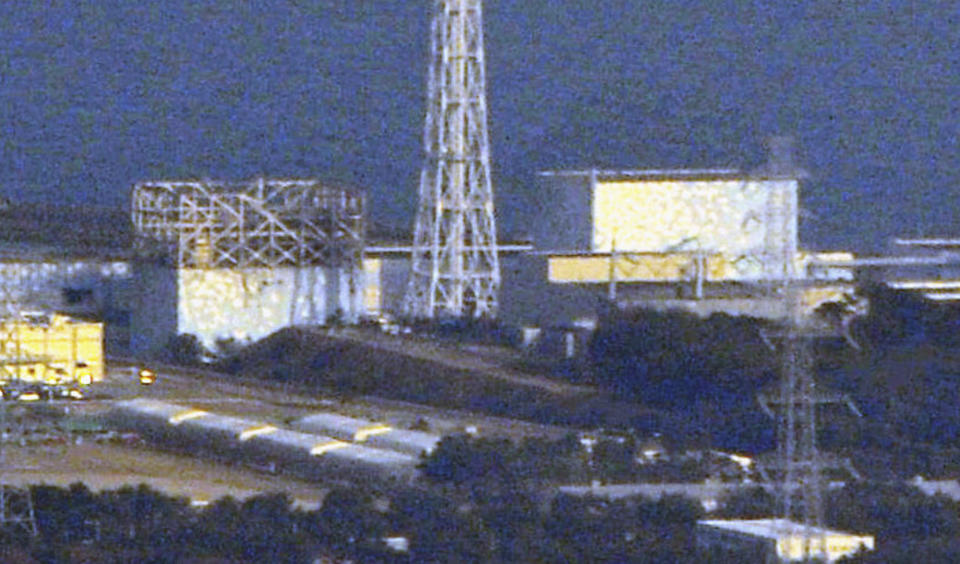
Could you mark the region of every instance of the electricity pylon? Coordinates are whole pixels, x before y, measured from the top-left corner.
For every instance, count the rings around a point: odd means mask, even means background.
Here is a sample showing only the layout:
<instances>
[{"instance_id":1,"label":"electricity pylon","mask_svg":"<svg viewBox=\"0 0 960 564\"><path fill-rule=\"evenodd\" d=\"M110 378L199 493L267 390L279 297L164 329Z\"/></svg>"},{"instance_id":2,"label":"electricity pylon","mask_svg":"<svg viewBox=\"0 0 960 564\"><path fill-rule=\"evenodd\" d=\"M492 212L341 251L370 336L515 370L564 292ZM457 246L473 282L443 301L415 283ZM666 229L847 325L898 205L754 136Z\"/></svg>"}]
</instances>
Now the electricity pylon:
<instances>
[{"instance_id":1,"label":"electricity pylon","mask_svg":"<svg viewBox=\"0 0 960 564\"><path fill-rule=\"evenodd\" d=\"M0 398L0 533L13 536L21 535L34 536L38 534L31 494L29 489L16 486L10 483L7 475L9 464L7 449L8 444L15 443L22 434L22 426L20 421L11 421L8 415L7 398ZM15 268L0 278L0 362L2 369L0 376L7 381L18 378L25 359L25 353L20 346L21 305L26 296L24 292L29 288L31 266L25 264Z\"/></svg>"},{"instance_id":2,"label":"electricity pylon","mask_svg":"<svg viewBox=\"0 0 960 564\"><path fill-rule=\"evenodd\" d=\"M822 465L817 443L817 406L835 400L817 390L810 347L813 334L807 322L803 306L803 285L805 276L797 270L797 223L799 180L806 175L794 163L791 139L774 137L770 142L771 160L759 174L772 178L768 199L768 262L767 275L775 294L782 302L783 326L778 338L780 380L777 392L760 398L765 409L774 416L777 424L778 455L777 492L777 517L797 526L793 534L800 538L802 561L807 562L822 558L825 550L823 530Z\"/></svg>"},{"instance_id":3,"label":"electricity pylon","mask_svg":"<svg viewBox=\"0 0 960 564\"><path fill-rule=\"evenodd\" d=\"M489 156L481 0L434 0L431 28L431 49L428 80L428 98L424 134L425 161L421 172L411 268L405 303L405 313L412 318L429 319L440 317L495 317L500 280Z\"/></svg>"}]
</instances>

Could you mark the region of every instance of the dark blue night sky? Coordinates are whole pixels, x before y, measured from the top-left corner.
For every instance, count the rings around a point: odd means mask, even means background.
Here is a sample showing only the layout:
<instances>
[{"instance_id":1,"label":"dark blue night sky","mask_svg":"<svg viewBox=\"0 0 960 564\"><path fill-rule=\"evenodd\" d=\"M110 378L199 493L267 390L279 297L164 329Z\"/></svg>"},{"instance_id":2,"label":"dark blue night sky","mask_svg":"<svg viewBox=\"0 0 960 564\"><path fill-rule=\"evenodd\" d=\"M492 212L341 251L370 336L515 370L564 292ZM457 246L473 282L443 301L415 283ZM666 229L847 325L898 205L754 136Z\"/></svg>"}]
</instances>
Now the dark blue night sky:
<instances>
[{"instance_id":1,"label":"dark blue night sky","mask_svg":"<svg viewBox=\"0 0 960 564\"><path fill-rule=\"evenodd\" d=\"M803 189L803 238L810 247L880 249L891 234L960 234L955 218L960 211L960 8L955 2L680 0L653 2L633 0L489 0L485 5L491 139L502 236L520 235L535 171L547 168L585 167L753 166L763 159L762 139L772 133L793 134L812 177ZM0 178L12 198L125 206L134 180L163 177L321 176L349 181L369 189L374 220L403 227L411 222L419 169L427 52L428 0L363 0L215 2L97 0L89 2L7 2L0 9L0 109L3 127Z\"/></svg>"}]
</instances>

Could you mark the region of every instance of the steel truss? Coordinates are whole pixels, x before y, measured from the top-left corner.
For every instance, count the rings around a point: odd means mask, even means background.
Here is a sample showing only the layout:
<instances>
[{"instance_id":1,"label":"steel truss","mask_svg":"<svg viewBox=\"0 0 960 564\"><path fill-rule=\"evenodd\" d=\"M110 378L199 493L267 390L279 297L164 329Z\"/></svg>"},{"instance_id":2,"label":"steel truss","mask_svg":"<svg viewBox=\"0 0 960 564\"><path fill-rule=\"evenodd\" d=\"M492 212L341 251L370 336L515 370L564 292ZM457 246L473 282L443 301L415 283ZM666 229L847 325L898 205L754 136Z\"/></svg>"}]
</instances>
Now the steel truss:
<instances>
[{"instance_id":1,"label":"steel truss","mask_svg":"<svg viewBox=\"0 0 960 564\"><path fill-rule=\"evenodd\" d=\"M365 235L365 196L358 191L327 185L316 179L281 180L260 178L244 183L230 183L218 181L151 181L136 184L133 191L133 220L136 236L136 249L142 254L161 254L180 268L238 268L294 266L335 266L358 265L362 253Z\"/></svg>"},{"instance_id":2,"label":"steel truss","mask_svg":"<svg viewBox=\"0 0 960 564\"><path fill-rule=\"evenodd\" d=\"M481 0L434 0L431 30L431 54L428 83L428 99L424 135L425 159L421 173L411 272L405 305L406 313L414 318L457 317L495 317L500 279L489 159Z\"/></svg>"}]
</instances>

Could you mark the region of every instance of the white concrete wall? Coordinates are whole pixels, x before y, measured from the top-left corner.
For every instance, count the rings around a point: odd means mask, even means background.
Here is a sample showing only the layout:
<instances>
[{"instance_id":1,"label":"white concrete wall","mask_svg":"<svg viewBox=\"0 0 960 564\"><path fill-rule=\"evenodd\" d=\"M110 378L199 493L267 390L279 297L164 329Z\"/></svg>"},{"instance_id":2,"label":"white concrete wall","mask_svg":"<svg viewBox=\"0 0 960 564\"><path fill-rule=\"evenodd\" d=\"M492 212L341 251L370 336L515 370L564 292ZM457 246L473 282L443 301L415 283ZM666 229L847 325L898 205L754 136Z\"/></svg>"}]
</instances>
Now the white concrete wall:
<instances>
[{"instance_id":1,"label":"white concrete wall","mask_svg":"<svg viewBox=\"0 0 960 564\"><path fill-rule=\"evenodd\" d=\"M119 284L126 284L131 278L130 266L126 261L72 260L22 261L11 260L0 263L0 278L10 285L13 299L19 301L24 309L57 310L69 309L70 304L65 301L64 289L80 289L92 291L94 302L90 307L103 308L110 297L106 295Z\"/></svg>"},{"instance_id":2,"label":"white concrete wall","mask_svg":"<svg viewBox=\"0 0 960 564\"><path fill-rule=\"evenodd\" d=\"M718 179L711 180L614 180L599 182L594 193L592 250L603 252L609 251L664 253L683 251L697 251L722 254L735 269L742 268L733 278L748 280L761 278L768 274L782 276L784 257L796 257L797 241L797 182L793 180Z\"/></svg>"},{"instance_id":3,"label":"white concrete wall","mask_svg":"<svg viewBox=\"0 0 960 564\"><path fill-rule=\"evenodd\" d=\"M317 325L326 323L336 316L349 323L356 321L362 306L362 281L359 273L352 275L348 269L316 267L289 267L285 268L217 269L181 269L177 271L177 334L195 334L207 348L214 348L217 340L232 338L242 342L250 342L264 337L284 327L296 325Z\"/></svg>"}]
</instances>

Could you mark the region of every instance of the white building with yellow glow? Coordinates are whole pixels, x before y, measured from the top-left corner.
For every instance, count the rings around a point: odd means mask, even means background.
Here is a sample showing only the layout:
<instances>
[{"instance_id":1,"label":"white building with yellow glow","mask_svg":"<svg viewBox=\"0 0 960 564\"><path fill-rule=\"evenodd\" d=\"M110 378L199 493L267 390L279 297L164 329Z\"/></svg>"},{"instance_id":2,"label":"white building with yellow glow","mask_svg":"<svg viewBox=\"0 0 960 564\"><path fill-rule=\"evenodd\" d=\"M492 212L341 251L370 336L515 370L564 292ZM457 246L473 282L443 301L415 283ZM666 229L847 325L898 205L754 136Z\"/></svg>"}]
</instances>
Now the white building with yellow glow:
<instances>
[{"instance_id":1,"label":"white building with yellow glow","mask_svg":"<svg viewBox=\"0 0 960 564\"><path fill-rule=\"evenodd\" d=\"M874 550L874 537L870 535L861 535L814 527L806 531L800 524L782 519L756 519L752 520L702 520L697 522L697 543L706 550L717 549L732 551L742 554L744 562L761 562L770 561L791 562L817 560L831 562L853 555L862 550Z\"/></svg>"},{"instance_id":2,"label":"white building with yellow glow","mask_svg":"<svg viewBox=\"0 0 960 564\"><path fill-rule=\"evenodd\" d=\"M802 251L798 241L798 177L788 175L750 174L731 169L695 170L586 170L541 172L535 190L539 204L529 215L534 251L512 263L505 260L501 312L519 322L546 325L583 318L601 297L611 298L621 307L633 306L660 309L682 309L705 315L716 312L774 317L783 315L784 300L771 296L771 289L786 277L806 285L805 305L811 310L852 290L853 274L848 270L806 268L820 254ZM541 305L539 313L529 306ZM546 304L555 311L542 310Z\"/></svg>"},{"instance_id":3,"label":"white building with yellow glow","mask_svg":"<svg viewBox=\"0 0 960 564\"><path fill-rule=\"evenodd\" d=\"M590 276L576 268L577 260L562 259L564 253L577 253L585 269L589 270L598 258L613 255L619 258L613 268L626 280L648 281L676 281L697 275L697 269L703 269L701 275L716 280L756 280L781 277L783 257L795 255L797 247L797 179L786 177L755 177L728 169L703 170L579 171L541 172L537 189L544 206L534 225L534 237L537 248L557 253L566 267L552 269L556 282L593 280L601 281L609 275L603 270Z\"/></svg>"},{"instance_id":4,"label":"white building with yellow glow","mask_svg":"<svg viewBox=\"0 0 960 564\"><path fill-rule=\"evenodd\" d=\"M216 349L218 341L252 342L284 327L357 321L363 301L363 275L360 264L365 235L365 195L361 190L314 179L257 178L240 182L208 180L167 180L138 182L133 189L132 221L136 237L132 285L137 289L132 301L131 350L138 354L161 350L175 335L192 334L208 349Z\"/></svg>"},{"instance_id":5,"label":"white building with yellow glow","mask_svg":"<svg viewBox=\"0 0 960 564\"><path fill-rule=\"evenodd\" d=\"M104 374L103 323L77 320L63 315L55 314L26 313L17 317L5 319L0 322L0 381L19 381L28 383L65 384L86 384L102 381Z\"/></svg>"}]
</instances>

